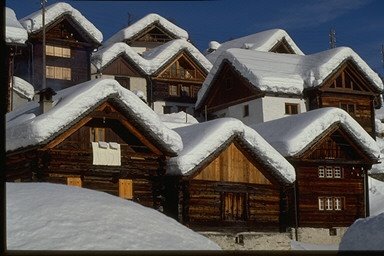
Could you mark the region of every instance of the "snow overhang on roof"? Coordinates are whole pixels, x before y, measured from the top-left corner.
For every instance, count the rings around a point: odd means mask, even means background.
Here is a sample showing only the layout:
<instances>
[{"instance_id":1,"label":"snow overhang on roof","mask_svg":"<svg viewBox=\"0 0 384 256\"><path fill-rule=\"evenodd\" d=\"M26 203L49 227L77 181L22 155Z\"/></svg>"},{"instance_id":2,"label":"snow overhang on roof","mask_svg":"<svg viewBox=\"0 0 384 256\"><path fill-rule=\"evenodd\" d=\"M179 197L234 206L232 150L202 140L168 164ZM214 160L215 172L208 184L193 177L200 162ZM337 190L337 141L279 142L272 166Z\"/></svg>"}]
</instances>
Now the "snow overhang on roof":
<instances>
[{"instance_id":1,"label":"snow overhang on roof","mask_svg":"<svg viewBox=\"0 0 384 256\"><path fill-rule=\"evenodd\" d=\"M66 130L75 122L86 114L100 103L108 98L112 98L120 103L139 124L169 153L174 155L182 149L182 142L180 136L172 130L167 128L160 120L156 113L138 97L128 90L119 85L118 81L111 79L95 79L57 92L54 98L53 108L46 113L38 115L37 110L39 106L37 102L31 102L21 109L7 114L6 119L6 150L11 151L23 148L47 143Z\"/></svg>"},{"instance_id":2,"label":"snow overhang on roof","mask_svg":"<svg viewBox=\"0 0 384 256\"><path fill-rule=\"evenodd\" d=\"M159 24L163 28L167 30L167 32L173 35L177 38L187 40L189 36L187 32L183 29L177 26L161 16L157 14L151 13L142 18L131 25L119 31L106 41L104 45L110 45L117 42L122 42L130 39L145 29L149 26L155 23Z\"/></svg>"},{"instance_id":3,"label":"snow overhang on roof","mask_svg":"<svg viewBox=\"0 0 384 256\"><path fill-rule=\"evenodd\" d=\"M300 55L253 51L242 49L229 49L222 53L218 58L206 78L198 95L196 105L196 109L200 109L210 88L220 71L221 66L225 62L229 63L245 78L253 85L261 90L266 92L297 95L302 95L304 89L321 86L324 81L339 68L341 64L348 60L352 61L372 85L379 91L383 91L383 83L379 76L351 49L347 47L336 48L310 55Z\"/></svg>"},{"instance_id":4,"label":"snow overhang on roof","mask_svg":"<svg viewBox=\"0 0 384 256\"><path fill-rule=\"evenodd\" d=\"M34 88L33 85L32 85L26 81L18 77L14 76L13 77L13 90L15 91L26 98L30 100L32 100L35 94Z\"/></svg>"},{"instance_id":5,"label":"snow overhang on roof","mask_svg":"<svg viewBox=\"0 0 384 256\"><path fill-rule=\"evenodd\" d=\"M76 9L70 5L66 3L62 2L57 3L53 4L46 7L45 20L46 25L48 26L59 18L66 14L72 16L73 20L77 22L92 39L99 44L103 41L103 36L101 32L87 19ZM42 28L42 14L40 10L39 10L21 19L20 22L29 33L34 33L40 31Z\"/></svg>"},{"instance_id":6,"label":"snow overhang on roof","mask_svg":"<svg viewBox=\"0 0 384 256\"><path fill-rule=\"evenodd\" d=\"M270 121L250 126L254 129L281 154L286 157L294 157L295 155L299 155L311 144L324 134L325 131L333 125L339 123L354 140L370 157L372 159L378 160L380 156L380 149L375 141L348 113L341 109L332 107L313 110L299 114Z\"/></svg>"},{"instance_id":7,"label":"snow overhang on roof","mask_svg":"<svg viewBox=\"0 0 384 256\"><path fill-rule=\"evenodd\" d=\"M5 17L6 15L5 23L6 27L5 28L5 42L11 44L25 44L25 41L29 40L28 39L28 34L27 32L17 19L16 16L15 12L10 8L6 7L5 10Z\"/></svg>"},{"instance_id":8,"label":"snow overhang on roof","mask_svg":"<svg viewBox=\"0 0 384 256\"><path fill-rule=\"evenodd\" d=\"M93 53L91 59L92 63L100 70L101 69L110 63L118 56L122 54L134 63L147 75L151 75L155 73L165 65L169 61L182 51L185 51L190 54L202 68L207 72L211 69L212 65L192 44L182 39L176 39L145 52L142 56L125 43L119 42L106 47L101 48L99 51Z\"/></svg>"},{"instance_id":9,"label":"snow overhang on roof","mask_svg":"<svg viewBox=\"0 0 384 256\"><path fill-rule=\"evenodd\" d=\"M221 53L231 48L246 48L250 50L269 52L275 45L283 40L285 40L288 44L295 54L304 55L304 54L288 34L285 30L279 29L271 29L239 38L224 42L220 44L216 43L217 48L211 53L205 56L213 63L214 63Z\"/></svg>"},{"instance_id":10,"label":"snow overhang on roof","mask_svg":"<svg viewBox=\"0 0 384 256\"><path fill-rule=\"evenodd\" d=\"M181 136L184 146L183 150L179 152L178 156L170 159L167 165L167 175L182 175L187 176L199 170L199 166L230 140L232 137L237 137L247 144L254 154L259 156L264 165L268 166L280 180L282 180L286 183L292 183L295 179L295 171L292 165L261 137L257 132L245 125L239 120L232 118L221 118L210 121L173 129Z\"/></svg>"}]
</instances>

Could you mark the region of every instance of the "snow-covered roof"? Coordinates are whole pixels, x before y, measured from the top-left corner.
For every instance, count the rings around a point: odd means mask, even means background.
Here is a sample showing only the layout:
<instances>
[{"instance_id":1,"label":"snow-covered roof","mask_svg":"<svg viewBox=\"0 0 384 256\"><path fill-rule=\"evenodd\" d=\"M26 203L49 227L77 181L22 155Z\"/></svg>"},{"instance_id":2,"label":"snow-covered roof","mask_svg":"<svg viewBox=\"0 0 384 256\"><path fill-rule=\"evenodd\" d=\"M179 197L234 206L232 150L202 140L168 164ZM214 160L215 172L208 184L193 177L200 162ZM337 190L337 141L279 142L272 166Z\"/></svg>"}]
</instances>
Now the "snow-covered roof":
<instances>
[{"instance_id":1,"label":"snow-covered roof","mask_svg":"<svg viewBox=\"0 0 384 256\"><path fill-rule=\"evenodd\" d=\"M138 97L128 90L124 88L114 79L96 79L59 91L54 97L54 104L52 109L45 113L38 115L38 103L34 102L27 103L26 106L18 110L6 114L6 150L8 151L30 146L46 143L71 126L77 120L90 111L100 103L109 97L118 101L124 108L134 121L141 126L143 132L146 132L164 148L168 153L175 154L182 149L182 142L180 136L172 130L167 128L160 120L156 113Z\"/></svg>"},{"instance_id":2,"label":"snow-covered roof","mask_svg":"<svg viewBox=\"0 0 384 256\"><path fill-rule=\"evenodd\" d=\"M69 15L79 24L90 37L98 43L101 43L103 39L103 34L87 19L76 9L69 4L64 2L59 2L53 4L46 7L45 20L46 25L48 26L59 18L64 14ZM39 10L21 19L20 22L29 33L34 33L40 31L42 28L42 14L41 10Z\"/></svg>"},{"instance_id":3,"label":"snow-covered roof","mask_svg":"<svg viewBox=\"0 0 384 256\"><path fill-rule=\"evenodd\" d=\"M180 111L180 112L168 114L158 114L158 115L160 119L168 128L172 129L187 126L198 123L197 119L191 115L183 111Z\"/></svg>"},{"instance_id":4,"label":"snow-covered roof","mask_svg":"<svg viewBox=\"0 0 384 256\"><path fill-rule=\"evenodd\" d=\"M176 38L187 40L188 38L188 33L183 29L177 26L161 16L155 13L151 13L142 18L131 25L119 31L111 37L105 42L105 45L109 45L113 44L117 42L122 42L130 39L135 36L142 31L153 24L158 24L158 25Z\"/></svg>"},{"instance_id":5,"label":"snow-covered roof","mask_svg":"<svg viewBox=\"0 0 384 256\"><path fill-rule=\"evenodd\" d=\"M254 153L260 157L265 165L269 166L280 179L286 182L293 182L295 179L295 171L292 165L283 157L255 131L244 124L240 120L233 118L222 118L174 129L181 137L183 142L184 148L177 156L170 159L167 166L167 174L172 175L189 175L198 170L200 164L207 160L212 154L225 145L228 141L236 136L245 143Z\"/></svg>"},{"instance_id":6,"label":"snow-covered roof","mask_svg":"<svg viewBox=\"0 0 384 256\"><path fill-rule=\"evenodd\" d=\"M220 250L219 246L214 242L181 224L175 220L153 209L138 204L130 200L126 200L106 193L88 189L58 184L42 183L6 183L7 219L7 248L11 250L153 250Z\"/></svg>"},{"instance_id":7,"label":"snow-covered roof","mask_svg":"<svg viewBox=\"0 0 384 256\"><path fill-rule=\"evenodd\" d=\"M122 42L116 43L106 47L104 47L98 51L92 54L91 61L97 69L101 69L113 61L114 59L122 54L126 57L134 62L145 74L150 75L155 73L178 54L183 50L189 53L196 61L200 66L208 72L213 65L205 58L203 54L190 43L182 39L176 39L145 52L142 56L136 52L133 48Z\"/></svg>"},{"instance_id":8,"label":"snow-covered roof","mask_svg":"<svg viewBox=\"0 0 384 256\"><path fill-rule=\"evenodd\" d=\"M294 52L299 55L304 55L304 54L288 34L287 32L281 29L271 29L239 38L224 42L220 44L214 41L214 51L211 53L206 55L207 59L214 63L221 53L222 53L228 49L235 48L240 48L252 50L268 52L279 42L285 39ZM210 43L210 47L212 46Z\"/></svg>"},{"instance_id":9,"label":"snow-covered roof","mask_svg":"<svg viewBox=\"0 0 384 256\"><path fill-rule=\"evenodd\" d=\"M333 125L339 123L346 131L372 159L378 159L380 155L380 149L375 141L348 113L341 109L332 107L313 110L299 114L286 117L258 124L252 125L250 126L254 129L281 154L286 157L290 157L301 154L315 141L319 138Z\"/></svg>"},{"instance_id":10,"label":"snow-covered roof","mask_svg":"<svg viewBox=\"0 0 384 256\"><path fill-rule=\"evenodd\" d=\"M5 43L24 44L28 39L28 34L27 32L17 19L16 16L15 12L10 8L6 7L5 10L5 14L6 18L5 23L6 26L5 31Z\"/></svg>"},{"instance_id":11,"label":"snow-covered roof","mask_svg":"<svg viewBox=\"0 0 384 256\"><path fill-rule=\"evenodd\" d=\"M30 100L32 100L35 94L34 87L29 83L21 78L14 76L13 77L13 90L15 91L26 98Z\"/></svg>"},{"instance_id":12,"label":"snow-covered roof","mask_svg":"<svg viewBox=\"0 0 384 256\"><path fill-rule=\"evenodd\" d=\"M228 62L245 78L253 85L263 91L302 95L303 90L307 88L320 86L344 61L349 60L353 61L363 74L379 92L383 90L383 83L378 74L373 71L351 48L345 47L336 48L309 55L300 55L253 51L242 49L229 49L221 54L208 74L198 95L196 107L199 108L223 62Z\"/></svg>"}]
</instances>

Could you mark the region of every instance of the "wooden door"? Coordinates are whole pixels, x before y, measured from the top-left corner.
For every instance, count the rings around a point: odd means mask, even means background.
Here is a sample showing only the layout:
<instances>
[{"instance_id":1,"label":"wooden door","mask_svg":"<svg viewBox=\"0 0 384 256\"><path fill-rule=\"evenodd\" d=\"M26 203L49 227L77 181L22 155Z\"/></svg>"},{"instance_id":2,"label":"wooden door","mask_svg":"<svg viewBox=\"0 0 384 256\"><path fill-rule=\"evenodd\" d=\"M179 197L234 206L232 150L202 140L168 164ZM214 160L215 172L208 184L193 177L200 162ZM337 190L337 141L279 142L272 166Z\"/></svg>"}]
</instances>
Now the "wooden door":
<instances>
[{"instance_id":1,"label":"wooden door","mask_svg":"<svg viewBox=\"0 0 384 256\"><path fill-rule=\"evenodd\" d=\"M227 192L225 193L224 194L224 201L223 214L224 220L231 221L241 221L246 220L246 210L245 212L246 206L246 193L231 192Z\"/></svg>"},{"instance_id":2,"label":"wooden door","mask_svg":"<svg viewBox=\"0 0 384 256\"><path fill-rule=\"evenodd\" d=\"M133 181L129 179L119 179L119 197L132 200L131 199L133 198Z\"/></svg>"}]
</instances>

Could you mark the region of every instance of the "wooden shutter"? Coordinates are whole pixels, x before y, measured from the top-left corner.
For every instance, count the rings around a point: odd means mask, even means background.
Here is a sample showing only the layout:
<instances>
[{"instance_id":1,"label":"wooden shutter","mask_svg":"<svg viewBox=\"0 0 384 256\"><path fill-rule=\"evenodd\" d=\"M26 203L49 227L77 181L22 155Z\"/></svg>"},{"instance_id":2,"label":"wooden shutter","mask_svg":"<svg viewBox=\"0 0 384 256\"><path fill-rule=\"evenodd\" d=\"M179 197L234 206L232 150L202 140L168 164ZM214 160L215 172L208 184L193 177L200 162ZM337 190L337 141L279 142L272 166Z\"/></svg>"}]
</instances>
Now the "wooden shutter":
<instances>
[{"instance_id":1,"label":"wooden shutter","mask_svg":"<svg viewBox=\"0 0 384 256\"><path fill-rule=\"evenodd\" d=\"M119 179L119 197L121 197L127 199L132 199L133 197L133 181L129 179Z\"/></svg>"},{"instance_id":2,"label":"wooden shutter","mask_svg":"<svg viewBox=\"0 0 384 256\"><path fill-rule=\"evenodd\" d=\"M72 186L82 187L82 181L80 177L68 177L67 180L67 185Z\"/></svg>"}]
</instances>

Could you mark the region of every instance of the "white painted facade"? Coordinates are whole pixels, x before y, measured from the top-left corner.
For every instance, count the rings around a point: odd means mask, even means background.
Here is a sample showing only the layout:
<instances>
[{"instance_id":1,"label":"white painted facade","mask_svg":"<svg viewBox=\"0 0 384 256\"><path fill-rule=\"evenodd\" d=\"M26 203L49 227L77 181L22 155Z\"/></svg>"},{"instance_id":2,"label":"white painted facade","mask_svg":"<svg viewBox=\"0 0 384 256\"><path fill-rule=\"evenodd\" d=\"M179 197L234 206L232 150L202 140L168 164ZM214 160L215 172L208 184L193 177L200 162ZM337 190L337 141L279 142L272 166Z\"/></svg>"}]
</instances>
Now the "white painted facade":
<instances>
[{"instance_id":1,"label":"white painted facade","mask_svg":"<svg viewBox=\"0 0 384 256\"><path fill-rule=\"evenodd\" d=\"M304 99L289 97L265 96L264 97L249 101L234 105L224 109L214 112L213 114L220 118L221 117L232 117L236 118L240 120L247 125L260 123L288 116L285 112L285 103L293 104L297 104L299 113L307 112L307 107ZM245 114L246 105L248 105L248 115Z\"/></svg>"}]
</instances>

